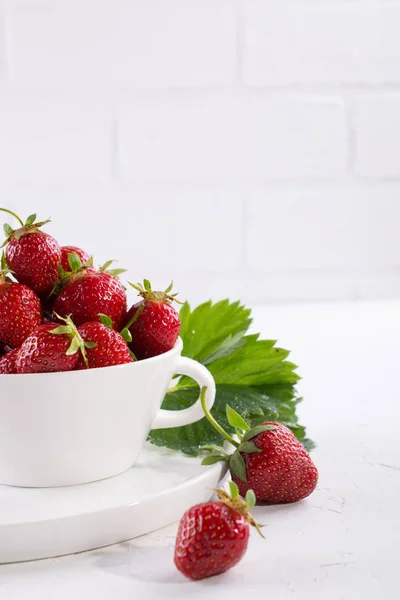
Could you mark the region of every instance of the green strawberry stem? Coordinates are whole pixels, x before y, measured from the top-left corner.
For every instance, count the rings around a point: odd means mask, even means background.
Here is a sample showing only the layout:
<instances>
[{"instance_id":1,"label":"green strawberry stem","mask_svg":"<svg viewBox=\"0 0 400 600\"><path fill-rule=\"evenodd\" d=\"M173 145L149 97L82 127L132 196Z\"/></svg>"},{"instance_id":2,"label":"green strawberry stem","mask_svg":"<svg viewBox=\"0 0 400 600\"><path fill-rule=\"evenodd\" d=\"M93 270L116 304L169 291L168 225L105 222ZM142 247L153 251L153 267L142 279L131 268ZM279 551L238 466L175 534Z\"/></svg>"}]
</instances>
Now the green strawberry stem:
<instances>
[{"instance_id":1,"label":"green strawberry stem","mask_svg":"<svg viewBox=\"0 0 400 600\"><path fill-rule=\"evenodd\" d=\"M218 423L211 414L206 404L206 397L207 387L203 386L201 390L200 401L201 401L201 405L207 419L212 426L222 435L224 439L237 448L241 445L229 435Z\"/></svg>"},{"instance_id":2,"label":"green strawberry stem","mask_svg":"<svg viewBox=\"0 0 400 600\"><path fill-rule=\"evenodd\" d=\"M17 214L12 211L8 209L2 208L0 208L0 211L10 214L12 216L17 219L21 226L22 227L24 227L24 223L23 222Z\"/></svg>"}]
</instances>

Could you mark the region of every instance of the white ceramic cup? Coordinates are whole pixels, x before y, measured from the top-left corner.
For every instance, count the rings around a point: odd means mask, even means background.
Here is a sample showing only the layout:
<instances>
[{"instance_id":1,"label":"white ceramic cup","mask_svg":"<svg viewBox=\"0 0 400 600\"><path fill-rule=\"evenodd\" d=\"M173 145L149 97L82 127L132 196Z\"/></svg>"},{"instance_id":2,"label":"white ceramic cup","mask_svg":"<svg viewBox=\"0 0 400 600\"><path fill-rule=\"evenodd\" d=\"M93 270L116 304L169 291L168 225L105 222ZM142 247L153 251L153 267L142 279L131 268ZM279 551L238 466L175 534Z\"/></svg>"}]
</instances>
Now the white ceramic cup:
<instances>
[{"instance_id":1,"label":"white ceramic cup","mask_svg":"<svg viewBox=\"0 0 400 600\"><path fill-rule=\"evenodd\" d=\"M207 386L206 404L210 409L215 399L215 382L207 369L197 361L181 356L182 342L179 338L173 349L159 356L129 364L84 371L25 375L0 375L0 484L28 487L50 487L75 485L107 478L123 472L134 465L150 430L183 426L200 420L204 415L199 399L192 407L178 411L161 410L160 406L174 374L188 375L198 382L200 387Z\"/></svg>"}]
</instances>

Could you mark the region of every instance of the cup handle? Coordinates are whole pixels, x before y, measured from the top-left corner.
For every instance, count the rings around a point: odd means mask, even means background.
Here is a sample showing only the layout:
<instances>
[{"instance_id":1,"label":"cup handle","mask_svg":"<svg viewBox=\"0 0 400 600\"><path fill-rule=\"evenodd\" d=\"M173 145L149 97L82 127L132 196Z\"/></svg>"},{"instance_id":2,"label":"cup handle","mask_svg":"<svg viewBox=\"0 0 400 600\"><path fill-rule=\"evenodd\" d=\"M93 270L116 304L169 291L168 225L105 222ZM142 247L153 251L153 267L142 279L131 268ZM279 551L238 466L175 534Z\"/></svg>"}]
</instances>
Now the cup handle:
<instances>
[{"instance_id":1,"label":"cup handle","mask_svg":"<svg viewBox=\"0 0 400 600\"><path fill-rule=\"evenodd\" d=\"M214 379L208 369L198 362L189 358L180 356L174 369L174 373L189 376L195 380L201 387L207 386L206 399L206 404L209 410L213 405L215 400L216 388ZM160 429L178 427L191 424L200 420L205 416L199 398L195 404L189 408L175 411L160 409L156 416L151 429Z\"/></svg>"}]
</instances>

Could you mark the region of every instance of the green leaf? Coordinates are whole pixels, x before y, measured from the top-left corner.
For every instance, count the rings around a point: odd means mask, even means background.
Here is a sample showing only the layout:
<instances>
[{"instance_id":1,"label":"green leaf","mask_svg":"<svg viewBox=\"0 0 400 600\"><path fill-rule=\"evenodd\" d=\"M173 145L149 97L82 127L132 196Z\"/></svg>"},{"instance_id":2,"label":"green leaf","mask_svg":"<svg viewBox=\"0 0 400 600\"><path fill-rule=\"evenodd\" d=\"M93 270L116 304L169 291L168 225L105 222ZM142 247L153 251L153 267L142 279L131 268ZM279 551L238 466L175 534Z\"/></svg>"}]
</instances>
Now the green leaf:
<instances>
[{"instance_id":1,"label":"green leaf","mask_svg":"<svg viewBox=\"0 0 400 600\"><path fill-rule=\"evenodd\" d=\"M151 292L151 285L149 280L145 279L144 278L143 283L144 288L147 292Z\"/></svg>"},{"instance_id":2,"label":"green leaf","mask_svg":"<svg viewBox=\"0 0 400 600\"><path fill-rule=\"evenodd\" d=\"M37 215L35 214L33 214L27 217L25 224L26 226L30 226L36 221Z\"/></svg>"},{"instance_id":3,"label":"green leaf","mask_svg":"<svg viewBox=\"0 0 400 600\"><path fill-rule=\"evenodd\" d=\"M248 442L246 441L255 437L261 433L272 430L275 428L273 425L265 425L261 424L263 425L258 425L254 427L250 430L246 432L242 439L242 444Z\"/></svg>"},{"instance_id":4,"label":"green leaf","mask_svg":"<svg viewBox=\"0 0 400 600\"><path fill-rule=\"evenodd\" d=\"M232 499L234 499L238 497L239 495L239 489L236 483L232 481L229 481L230 494Z\"/></svg>"},{"instance_id":5,"label":"green leaf","mask_svg":"<svg viewBox=\"0 0 400 600\"><path fill-rule=\"evenodd\" d=\"M107 261L104 265L103 264L100 268L101 271L105 271L110 267L113 262L115 262L114 260L111 260Z\"/></svg>"},{"instance_id":6,"label":"green leaf","mask_svg":"<svg viewBox=\"0 0 400 600\"><path fill-rule=\"evenodd\" d=\"M59 326L48 332L55 335L60 335L67 334L71 333L71 327L68 325L61 325L63 326Z\"/></svg>"},{"instance_id":7,"label":"green leaf","mask_svg":"<svg viewBox=\"0 0 400 600\"><path fill-rule=\"evenodd\" d=\"M282 423L290 428L308 450L314 445L306 436L305 428L299 423L296 411L299 400L294 385L299 379L294 364L286 360L290 352L277 347L275 340L260 340L258 334L246 335L251 322L250 311L237 302L233 303L224 300L215 304L210 301L202 304L192 311L188 302L183 305L180 312L181 326L181 335L184 345L183 354L206 364L216 380L216 400L211 413L221 426L231 435L244 426L232 426L228 421L226 412L228 406L246 421L253 428L267 421ZM150 431L149 440L160 446L178 450L191 455L197 455L205 445L223 445L222 437L205 418L196 423L178 428ZM192 406L199 396L197 384L190 377L182 376L165 397L162 407L167 410L180 410ZM252 430L251 437L271 427L265 426L258 430ZM245 443L250 439L248 430L241 439Z\"/></svg>"},{"instance_id":8,"label":"green leaf","mask_svg":"<svg viewBox=\"0 0 400 600\"><path fill-rule=\"evenodd\" d=\"M243 431L249 431L249 426L239 413L238 413L228 405L226 407L226 414L228 422L233 428Z\"/></svg>"},{"instance_id":9,"label":"green leaf","mask_svg":"<svg viewBox=\"0 0 400 600\"><path fill-rule=\"evenodd\" d=\"M81 260L78 255L74 252L68 254L68 261L70 268L72 272L76 272L80 270L82 268L82 264Z\"/></svg>"},{"instance_id":10,"label":"green leaf","mask_svg":"<svg viewBox=\"0 0 400 600\"><path fill-rule=\"evenodd\" d=\"M183 354L207 365L219 358L227 355L235 348L243 344L242 339L251 323L250 310L242 306L239 302L231 303L226 299L213 305L210 301L202 304L191 312L188 303L183 304L180 314L182 325L181 336L184 341Z\"/></svg>"},{"instance_id":11,"label":"green leaf","mask_svg":"<svg viewBox=\"0 0 400 600\"><path fill-rule=\"evenodd\" d=\"M240 452L249 453L260 453L262 450L256 446L254 442L250 442L246 441L240 444L239 449Z\"/></svg>"},{"instance_id":12,"label":"green leaf","mask_svg":"<svg viewBox=\"0 0 400 600\"><path fill-rule=\"evenodd\" d=\"M256 502L256 497L254 491L251 489L246 492L245 500L247 505L250 510L255 506Z\"/></svg>"},{"instance_id":13,"label":"green leaf","mask_svg":"<svg viewBox=\"0 0 400 600\"><path fill-rule=\"evenodd\" d=\"M98 317L100 318L101 325L102 324L109 328L109 329L113 329L113 323L111 318L107 315L100 313L98 313Z\"/></svg>"},{"instance_id":14,"label":"green leaf","mask_svg":"<svg viewBox=\"0 0 400 600\"><path fill-rule=\"evenodd\" d=\"M75 354L80 348L80 341L78 337L74 337L72 340L70 345L66 352L66 355L69 356Z\"/></svg>"},{"instance_id":15,"label":"green leaf","mask_svg":"<svg viewBox=\"0 0 400 600\"><path fill-rule=\"evenodd\" d=\"M117 268L115 269L108 269L106 272L110 275L114 276L115 277L119 277L117 276L127 271L126 269L121 268Z\"/></svg>"},{"instance_id":16,"label":"green leaf","mask_svg":"<svg viewBox=\"0 0 400 600\"><path fill-rule=\"evenodd\" d=\"M129 329L125 327L121 332L121 336L122 336L125 342L129 343L132 341L132 337L131 333Z\"/></svg>"},{"instance_id":17,"label":"green leaf","mask_svg":"<svg viewBox=\"0 0 400 600\"><path fill-rule=\"evenodd\" d=\"M84 347L89 349L93 349L93 348L97 347L97 343L95 342L91 342L85 341L84 343Z\"/></svg>"},{"instance_id":18,"label":"green leaf","mask_svg":"<svg viewBox=\"0 0 400 600\"><path fill-rule=\"evenodd\" d=\"M11 226L7 223L6 222L3 226L3 229L6 236L9 237L13 232L14 231Z\"/></svg>"},{"instance_id":19,"label":"green leaf","mask_svg":"<svg viewBox=\"0 0 400 600\"><path fill-rule=\"evenodd\" d=\"M229 463L229 467L232 474L233 474L237 477L242 481L246 482L247 477L246 476L246 468L244 460L242 456L237 449L231 456Z\"/></svg>"},{"instance_id":20,"label":"green leaf","mask_svg":"<svg viewBox=\"0 0 400 600\"><path fill-rule=\"evenodd\" d=\"M226 458L220 455L208 455L203 459L201 464L204 465L212 465L222 461L226 460Z\"/></svg>"}]
</instances>

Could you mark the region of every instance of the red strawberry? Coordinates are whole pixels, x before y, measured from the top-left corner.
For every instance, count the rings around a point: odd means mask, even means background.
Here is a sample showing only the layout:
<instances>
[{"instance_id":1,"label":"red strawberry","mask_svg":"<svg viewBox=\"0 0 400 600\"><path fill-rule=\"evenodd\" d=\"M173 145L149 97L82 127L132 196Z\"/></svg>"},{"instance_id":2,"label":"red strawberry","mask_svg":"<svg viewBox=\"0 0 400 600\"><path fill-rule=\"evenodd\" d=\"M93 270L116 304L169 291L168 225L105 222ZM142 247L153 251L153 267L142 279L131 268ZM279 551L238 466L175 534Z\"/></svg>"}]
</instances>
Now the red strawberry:
<instances>
[{"instance_id":1,"label":"red strawberry","mask_svg":"<svg viewBox=\"0 0 400 600\"><path fill-rule=\"evenodd\" d=\"M296 502L309 496L315 489L318 479L318 471L307 451L288 428L281 424L273 422L266 422L262 425L269 425L275 428L262 432L248 440L261 450L260 452L242 453L246 470L246 481L242 481L239 477L233 475L233 479L237 484L241 494L245 494L248 489L253 489L259 503L274 504Z\"/></svg>"},{"instance_id":2,"label":"red strawberry","mask_svg":"<svg viewBox=\"0 0 400 600\"><path fill-rule=\"evenodd\" d=\"M185 512L179 524L176 540L174 559L176 567L186 576L194 580L198 580L225 572L239 562L246 552L249 536L249 523L259 529L248 511L254 506L255 498L252 492L247 495L246 502L239 497L237 486L231 482L231 496L221 490L215 490L220 500L196 505Z\"/></svg>"},{"instance_id":3,"label":"red strawberry","mask_svg":"<svg viewBox=\"0 0 400 600\"><path fill-rule=\"evenodd\" d=\"M119 329L126 315L126 292L120 281L108 272L84 268L79 271L71 274L54 303L54 311L63 317L70 315L74 323L78 326L91 321L100 321L99 314L105 314L109 316L115 329Z\"/></svg>"},{"instance_id":4,"label":"red strawberry","mask_svg":"<svg viewBox=\"0 0 400 600\"><path fill-rule=\"evenodd\" d=\"M134 362L128 347L121 334L98 322L90 322L82 325L78 328L78 331L84 341L91 344L86 346L87 366L82 356L79 357L77 368L78 370L88 368L99 368Z\"/></svg>"},{"instance_id":5,"label":"red strawberry","mask_svg":"<svg viewBox=\"0 0 400 600\"><path fill-rule=\"evenodd\" d=\"M7 223L4 227L7 237L6 257L8 265L19 282L28 286L39 296L45 296L50 293L58 279L58 268L61 258L61 250L56 240L45 232L40 231L40 227L50 221L35 223L36 215L29 216L25 223L15 214L5 209L0 209L11 214L17 218L21 226L19 229L13 230Z\"/></svg>"},{"instance_id":6,"label":"red strawberry","mask_svg":"<svg viewBox=\"0 0 400 600\"><path fill-rule=\"evenodd\" d=\"M18 373L41 373L65 371L73 370L76 366L79 358L78 351L85 352L85 348L84 343L71 320L66 318L66 325L58 326L54 324L48 324L42 325L30 336L25 341L19 349L16 359L16 367Z\"/></svg>"},{"instance_id":7,"label":"red strawberry","mask_svg":"<svg viewBox=\"0 0 400 600\"><path fill-rule=\"evenodd\" d=\"M130 330L132 340L130 347L138 359L150 358L172 349L180 333L180 321L178 312L171 306L171 302L176 300L175 295L168 295L172 288L172 284L163 292L153 292L149 280L144 280L144 286L131 284L139 292L143 299L132 307L128 312L124 328Z\"/></svg>"},{"instance_id":8,"label":"red strawberry","mask_svg":"<svg viewBox=\"0 0 400 600\"><path fill-rule=\"evenodd\" d=\"M61 259L60 263L62 268L67 272L71 270L71 266L68 259L69 255L73 253L78 256L82 264L85 264L89 262L90 258L89 254L83 250L78 247L70 246L62 246L61 249Z\"/></svg>"},{"instance_id":9,"label":"red strawberry","mask_svg":"<svg viewBox=\"0 0 400 600\"><path fill-rule=\"evenodd\" d=\"M266 422L251 429L240 415L227 405L227 419L231 426L236 429L240 441L229 436L211 415L205 403L205 387L200 395L206 418L236 449L230 457L225 451L214 446L204 448L212 451L212 455L204 459L203 464L211 464L219 460L228 460L232 478L237 484L242 495L250 489L254 491L258 503L273 504L296 502L310 495L315 489L318 479L318 472L308 453L290 430L285 426L276 422Z\"/></svg>"},{"instance_id":10,"label":"red strawberry","mask_svg":"<svg viewBox=\"0 0 400 600\"><path fill-rule=\"evenodd\" d=\"M23 342L41 323L41 307L39 299L31 289L24 285L7 280L6 276L7 272L4 268L4 254L2 260L2 269L0 272L0 341L5 344L13 348L19 347Z\"/></svg>"},{"instance_id":11,"label":"red strawberry","mask_svg":"<svg viewBox=\"0 0 400 600\"><path fill-rule=\"evenodd\" d=\"M16 365L16 358L19 352L19 348L13 350L1 358L0 359L0 374L17 374Z\"/></svg>"}]
</instances>

